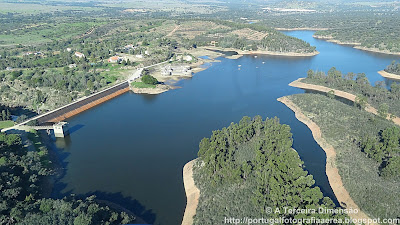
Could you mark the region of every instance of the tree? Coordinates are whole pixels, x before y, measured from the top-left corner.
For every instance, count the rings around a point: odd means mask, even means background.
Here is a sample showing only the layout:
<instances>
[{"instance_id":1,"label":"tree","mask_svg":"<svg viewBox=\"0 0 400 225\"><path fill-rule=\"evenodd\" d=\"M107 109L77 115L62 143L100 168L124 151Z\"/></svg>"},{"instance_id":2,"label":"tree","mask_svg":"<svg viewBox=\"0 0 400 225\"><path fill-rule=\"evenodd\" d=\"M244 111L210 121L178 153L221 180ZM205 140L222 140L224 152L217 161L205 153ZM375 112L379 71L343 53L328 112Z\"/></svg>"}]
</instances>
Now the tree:
<instances>
[{"instance_id":1,"label":"tree","mask_svg":"<svg viewBox=\"0 0 400 225\"><path fill-rule=\"evenodd\" d=\"M157 79L150 75L143 75L141 79L142 82L146 84L155 85L159 83Z\"/></svg>"},{"instance_id":2,"label":"tree","mask_svg":"<svg viewBox=\"0 0 400 225\"><path fill-rule=\"evenodd\" d=\"M94 86L92 81L90 79L87 83L87 88L92 91L94 90Z\"/></svg>"},{"instance_id":3,"label":"tree","mask_svg":"<svg viewBox=\"0 0 400 225\"><path fill-rule=\"evenodd\" d=\"M382 118L386 119L388 115L389 108L388 104L384 103L383 103L379 106L378 111L378 115Z\"/></svg>"},{"instance_id":4,"label":"tree","mask_svg":"<svg viewBox=\"0 0 400 225\"><path fill-rule=\"evenodd\" d=\"M8 118L6 110L2 110L1 116L1 120L6 121L4 120L8 120Z\"/></svg>"},{"instance_id":5,"label":"tree","mask_svg":"<svg viewBox=\"0 0 400 225\"><path fill-rule=\"evenodd\" d=\"M19 116L16 120L17 123L21 123L25 121L25 119L26 121L28 117L27 116L23 114L24 115Z\"/></svg>"},{"instance_id":6,"label":"tree","mask_svg":"<svg viewBox=\"0 0 400 225\"><path fill-rule=\"evenodd\" d=\"M327 96L332 99L336 98L335 97L335 93L334 90L329 90L331 91L327 92Z\"/></svg>"},{"instance_id":7,"label":"tree","mask_svg":"<svg viewBox=\"0 0 400 225\"><path fill-rule=\"evenodd\" d=\"M381 175L385 177L399 177L400 175L399 170L400 172L400 156L398 156L390 159L387 164L381 171Z\"/></svg>"},{"instance_id":8,"label":"tree","mask_svg":"<svg viewBox=\"0 0 400 225\"><path fill-rule=\"evenodd\" d=\"M309 69L307 73L307 78L314 78L314 71L310 69Z\"/></svg>"},{"instance_id":9,"label":"tree","mask_svg":"<svg viewBox=\"0 0 400 225\"><path fill-rule=\"evenodd\" d=\"M355 99L354 105L364 110L367 104L367 98L365 96L361 95L357 95Z\"/></svg>"},{"instance_id":10,"label":"tree","mask_svg":"<svg viewBox=\"0 0 400 225\"><path fill-rule=\"evenodd\" d=\"M340 79L342 75L340 71L339 71L334 67L332 67L328 72L327 77L328 75L328 78L336 79Z\"/></svg>"},{"instance_id":11,"label":"tree","mask_svg":"<svg viewBox=\"0 0 400 225\"><path fill-rule=\"evenodd\" d=\"M89 96L91 93L92 92L88 89L86 89L84 93L85 96Z\"/></svg>"}]
</instances>

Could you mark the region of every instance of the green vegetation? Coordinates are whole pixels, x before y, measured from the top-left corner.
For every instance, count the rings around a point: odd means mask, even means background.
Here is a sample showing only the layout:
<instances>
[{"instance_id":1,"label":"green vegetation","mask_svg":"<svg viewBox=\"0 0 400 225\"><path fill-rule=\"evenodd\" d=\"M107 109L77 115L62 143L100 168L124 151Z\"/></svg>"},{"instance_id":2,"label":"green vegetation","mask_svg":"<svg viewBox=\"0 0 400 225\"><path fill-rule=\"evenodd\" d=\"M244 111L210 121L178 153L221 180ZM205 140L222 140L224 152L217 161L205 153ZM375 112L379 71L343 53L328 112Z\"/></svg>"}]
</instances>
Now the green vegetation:
<instances>
[{"instance_id":1,"label":"green vegetation","mask_svg":"<svg viewBox=\"0 0 400 225\"><path fill-rule=\"evenodd\" d=\"M1 121L6 121L11 119L11 114L9 110L10 109L3 109L2 111L1 109L0 120Z\"/></svg>"},{"instance_id":2,"label":"green vegetation","mask_svg":"<svg viewBox=\"0 0 400 225\"><path fill-rule=\"evenodd\" d=\"M56 200L43 197L43 191L46 179L53 174L53 166L49 158L46 147L41 142L38 134L35 132L28 134L30 140L34 142L35 150L29 150L23 147L20 136L15 134L8 134L0 133L0 181L1 185L0 204L0 221L5 224L111 224L127 224L135 219L124 212L117 212L95 201L95 196L91 196L83 200L76 199L72 197Z\"/></svg>"},{"instance_id":3,"label":"green vegetation","mask_svg":"<svg viewBox=\"0 0 400 225\"><path fill-rule=\"evenodd\" d=\"M159 83L157 79L150 75L146 74L141 77L141 81L145 84L149 85L153 85L153 86Z\"/></svg>"},{"instance_id":4,"label":"green vegetation","mask_svg":"<svg viewBox=\"0 0 400 225\"><path fill-rule=\"evenodd\" d=\"M131 85L136 88L154 88L157 86L152 84L147 84L143 82L132 82Z\"/></svg>"},{"instance_id":5,"label":"green vegetation","mask_svg":"<svg viewBox=\"0 0 400 225\"><path fill-rule=\"evenodd\" d=\"M372 154L373 149L369 145L382 147L387 150L381 157L398 154L398 140L396 138L398 127L393 128L393 123L389 121L357 108L319 94L299 94L287 97L300 108L303 113L320 127L323 138L334 147L337 154L335 164L338 168L345 187L356 204L364 211L374 218L398 218L400 205L398 200L400 197L400 191L399 180L392 175L395 171L392 170L397 168L397 175L399 170L398 161L391 161L393 167L386 169L380 170L381 163L370 157L366 157L366 154ZM370 141L367 145L366 141L368 137Z\"/></svg>"},{"instance_id":6,"label":"green vegetation","mask_svg":"<svg viewBox=\"0 0 400 225\"><path fill-rule=\"evenodd\" d=\"M377 135L373 137L366 136L361 142L362 151L366 153L369 157L375 160L380 164L379 168L381 175L385 177L389 177L400 178L400 145L399 147L400 139L400 131L399 127L390 127L382 131Z\"/></svg>"},{"instance_id":7,"label":"green vegetation","mask_svg":"<svg viewBox=\"0 0 400 225\"><path fill-rule=\"evenodd\" d=\"M298 153L292 149L292 136L289 125L280 125L278 118L263 120L259 115L252 119L246 116L237 124L232 123L229 127L213 132L212 138L205 138L200 142L198 155L200 159L194 169L194 179L201 192L199 203L194 220L194 224L222 224L225 217L231 215L240 218L250 215L255 218L306 218L312 215L319 219L326 218L344 219L346 215L338 214L327 215L293 212L285 212L284 207L300 209L317 209L321 207L331 209L336 208L332 200L324 196L318 187L314 186L315 182L312 176L303 169L303 163L300 159ZM268 206L274 209L278 208L280 212L275 211L271 214L267 213Z\"/></svg>"},{"instance_id":8,"label":"green vegetation","mask_svg":"<svg viewBox=\"0 0 400 225\"><path fill-rule=\"evenodd\" d=\"M332 67L327 73L320 71L315 71L309 70L306 79L302 80L302 82L319 85L351 93L357 96L356 104L362 108L365 108L367 102L384 114L390 113L399 117L400 117L400 85L395 82L391 84L390 90L386 89L384 82L378 82L372 87L364 73L355 74L353 73L344 74Z\"/></svg>"},{"instance_id":9,"label":"green vegetation","mask_svg":"<svg viewBox=\"0 0 400 225\"><path fill-rule=\"evenodd\" d=\"M381 50L382 51L386 50L390 52L394 52L396 53L400 52L400 28L396 22L399 17L397 16L390 17L385 17L374 20L372 19L367 20L360 23L353 23L349 25L342 27L336 27L336 28L323 31L317 31L314 35L328 37L332 38L341 42L359 43L363 47Z\"/></svg>"},{"instance_id":10,"label":"green vegetation","mask_svg":"<svg viewBox=\"0 0 400 225\"><path fill-rule=\"evenodd\" d=\"M384 71L386 71L386 72L398 75L400 75L400 63L396 63L396 61L392 61L392 63L385 68Z\"/></svg>"},{"instance_id":11,"label":"green vegetation","mask_svg":"<svg viewBox=\"0 0 400 225\"><path fill-rule=\"evenodd\" d=\"M0 121L0 129L2 129L14 126L14 121L8 120L4 121Z\"/></svg>"}]
</instances>

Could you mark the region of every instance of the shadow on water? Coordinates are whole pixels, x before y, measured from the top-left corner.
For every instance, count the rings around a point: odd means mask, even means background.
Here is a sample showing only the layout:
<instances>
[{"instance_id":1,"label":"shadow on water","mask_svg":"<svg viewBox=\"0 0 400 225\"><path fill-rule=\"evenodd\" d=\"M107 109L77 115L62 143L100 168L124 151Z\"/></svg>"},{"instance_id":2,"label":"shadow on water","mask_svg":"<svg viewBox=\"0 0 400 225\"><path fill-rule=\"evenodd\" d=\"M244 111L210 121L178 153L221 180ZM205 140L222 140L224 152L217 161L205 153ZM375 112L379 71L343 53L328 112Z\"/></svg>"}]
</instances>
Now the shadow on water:
<instances>
[{"instance_id":1,"label":"shadow on water","mask_svg":"<svg viewBox=\"0 0 400 225\"><path fill-rule=\"evenodd\" d=\"M98 199L102 201L111 202L128 210L134 214L135 216L139 218L137 222L143 222L140 220L149 224L153 224L156 220L156 214L150 209L146 209L138 200L130 198L131 197L124 197L120 192L118 193L109 193L98 191L94 191L96 192L91 192L84 195L81 197L87 197L93 195L97 196L97 200Z\"/></svg>"},{"instance_id":2,"label":"shadow on water","mask_svg":"<svg viewBox=\"0 0 400 225\"><path fill-rule=\"evenodd\" d=\"M54 194L50 197L57 198L62 198L68 196L75 196L76 199L85 199L90 196L96 196L97 202L105 204L111 208L118 210L124 211L130 214L133 214L137 218L133 224L141 223L152 224L156 221L156 214L150 209L148 209L137 200L130 197L124 197L121 192L117 193L110 193L99 191L90 192L83 194L78 195L74 194L74 190L70 190L70 191L63 193L58 192L58 194ZM54 186L54 190L62 190L66 188L68 184L60 182L56 182Z\"/></svg>"},{"instance_id":3,"label":"shadow on water","mask_svg":"<svg viewBox=\"0 0 400 225\"><path fill-rule=\"evenodd\" d=\"M71 145L72 141L70 135L68 135L63 138L55 138L55 137L53 138L55 146L58 149L66 149Z\"/></svg>"},{"instance_id":4,"label":"shadow on water","mask_svg":"<svg viewBox=\"0 0 400 225\"><path fill-rule=\"evenodd\" d=\"M78 199L84 199L95 194L97 202L106 204L110 207L118 210L127 211L132 214L137 218L133 224L141 223L152 224L156 221L156 214L150 209L148 209L137 200L130 197L124 197L121 192L115 193L110 193L99 191L90 192L83 194L78 195L74 194L74 190L70 190L66 192L62 192L62 190L66 190L67 184L60 181L65 177L66 171L68 164L67 160L66 160L71 153L64 151L65 147L62 146L68 146L72 139L68 136L65 138L56 138L52 145L53 145L52 150L57 156L57 162L56 171L53 188L51 195L52 198L62 198L66 196L74 195Z\"/></svg>"},{"instance_id":5,"label":"shadow on water","mask_svg":"<svg viewBox=\"0 0 400 225\"><path fill-rule=\"evenodd\" d=\"M400 82L400 81L392 79L387 78L386 77L384 81L387 88L390 89L391 85L394 83L395 83L399 84Z\"/></svg>"},{"instance_id":6,"label":"shadow on water","mask_svg":"<svg viewBox=\"0 0 400 225\"><path fill-rule=\"evenodd\" d=\"M82 124L77 124L72 127L68 127L70 128L68 129L70 134L71 134L79 130L85 126Z\"/></svg>"}]
</instances>

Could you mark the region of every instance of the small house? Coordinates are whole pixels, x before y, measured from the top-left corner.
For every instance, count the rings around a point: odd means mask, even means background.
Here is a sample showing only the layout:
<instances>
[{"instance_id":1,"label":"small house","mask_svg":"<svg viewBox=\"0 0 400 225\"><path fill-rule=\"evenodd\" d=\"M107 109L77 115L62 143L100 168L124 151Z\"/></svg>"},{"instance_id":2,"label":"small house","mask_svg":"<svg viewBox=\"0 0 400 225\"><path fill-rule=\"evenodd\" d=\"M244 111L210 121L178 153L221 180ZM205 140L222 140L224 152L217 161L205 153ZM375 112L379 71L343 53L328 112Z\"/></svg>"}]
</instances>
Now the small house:
<instances>
[{"instance_id":1,"label":"small house","mask_svg":"<svg viewBox=\"0 0 400 225\"><path fill-rule=\"evenodd\" d=\"M121 57L117 56L113 56L109 58L108 61L110 63L118 63L122 61L124 59Z\"/></svg>"},{"instance_id":2,"label":"small house","mask_svg":"<svg viewBox=\"0 0 400 225\"><path fill-rule=\"evenodd\" d=\"M189 55L187 55L183 57L183 61L184 60L189 62L193 60L193 57Z\"/></svg>"},{"instance_id":3,"label":"small house","mask_svg":"<svg viewBox=\"0 0 400 225\"><path fill-rule=\"evenodd\" d=\"M132 44L130 44L123 47L127 50L132 49L134 49L134 45Z\"/></svg>"},{"instance_id":4,"label":"small house","mask_svg":"<svg viewBox=\"0 0 400 225\"><path fill-rule=\"evenodd\" d=\"M79 58L83 58L86 56L84 54L79 52L75 52L75 56Z\"/></svg>"}]
</instances>

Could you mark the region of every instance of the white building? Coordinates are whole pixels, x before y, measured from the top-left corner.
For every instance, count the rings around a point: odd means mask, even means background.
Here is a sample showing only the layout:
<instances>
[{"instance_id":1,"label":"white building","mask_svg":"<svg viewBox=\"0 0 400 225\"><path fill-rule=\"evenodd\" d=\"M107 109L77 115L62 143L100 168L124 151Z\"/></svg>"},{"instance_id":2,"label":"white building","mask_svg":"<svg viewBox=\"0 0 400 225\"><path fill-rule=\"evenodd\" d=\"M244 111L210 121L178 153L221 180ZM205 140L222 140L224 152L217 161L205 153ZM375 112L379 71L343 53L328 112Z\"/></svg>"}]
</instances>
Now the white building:
<instances>
[{"instance_id":1,"label":"white building","mask_svg":"<svg viewBox=\"0 0 400 225\"><path fill-rule=\"evenodd\" d=\"M161 74L165 76L187 76L192 74L192 70L191 70L190 66L183 65L179 65L171 66L173 65L168 65L162 68L161 69Z\"/></svg>"},{"instance_id":2,"label":"white building","mask_svg":"<svg viewBox=\"0 0 400 225\"><path fill-rule=\"evenodd\" d=\"M183 57L183 61L184 60L189 62L193 60L193 57L189 55L187 55Z\"/></svg>"},{"instance_id":3,"label":"white building","mask_svg":"<svg viewBox=\"0 0 400 225\"><path fill-rule=\"evenodd\" d=\"M86 56L84 54L79 52L75 52L75 56L79 58L83 58Z\"/></svg>"}]
</instances>

